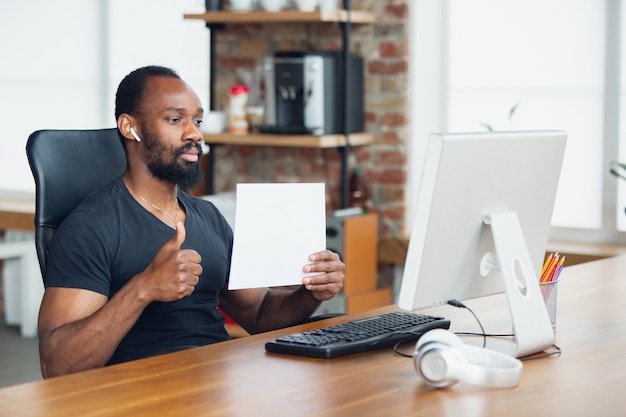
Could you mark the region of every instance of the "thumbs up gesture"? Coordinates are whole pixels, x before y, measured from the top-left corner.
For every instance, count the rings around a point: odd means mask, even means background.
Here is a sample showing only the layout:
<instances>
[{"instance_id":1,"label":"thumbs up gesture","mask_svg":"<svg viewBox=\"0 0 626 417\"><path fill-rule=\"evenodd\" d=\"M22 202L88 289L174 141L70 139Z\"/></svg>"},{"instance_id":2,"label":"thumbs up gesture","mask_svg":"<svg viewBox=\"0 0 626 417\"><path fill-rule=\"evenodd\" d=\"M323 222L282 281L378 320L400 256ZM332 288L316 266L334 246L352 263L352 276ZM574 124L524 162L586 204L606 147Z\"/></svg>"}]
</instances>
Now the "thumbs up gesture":
<instances>
[{"instance_id":1,"label":"thumbs up gesture","mask_svg":"<svg viewBox=\"0 0 626 417\"><path fill-rule=\"evenodd\" d=\"M176 232L159 250L150 264L141 275L145 282L145 288L148 292L148 298L152 301L174 301L192 294L202 272L201 257L194 249L180 249L186 237L186 232L183 222L178 221L176 225Z\"/></svg>"}]
</instances>

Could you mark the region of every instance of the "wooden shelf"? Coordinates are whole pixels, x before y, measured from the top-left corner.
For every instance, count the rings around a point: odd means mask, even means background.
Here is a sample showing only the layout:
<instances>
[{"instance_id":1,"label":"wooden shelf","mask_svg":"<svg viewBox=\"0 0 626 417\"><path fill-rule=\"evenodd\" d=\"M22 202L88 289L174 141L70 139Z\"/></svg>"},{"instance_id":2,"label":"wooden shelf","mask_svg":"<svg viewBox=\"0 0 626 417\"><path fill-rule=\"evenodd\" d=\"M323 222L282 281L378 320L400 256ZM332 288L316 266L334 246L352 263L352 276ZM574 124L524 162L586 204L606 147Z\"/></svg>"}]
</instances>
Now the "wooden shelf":
<instances>
[{"instance_id":1,"label":"wooden shelf","mask_svg":"<svg viewBox=\"0 0 626 417\"><path fill-rule=\"evenodd\" d=\"M222 134L204 134L204 141L209 144L244 145L283 147L331 148L346 146L345 136L341 134L325 135L321 136L303 135L254 134L237 135L233 134L224 133ZM371 144L374 139L373 134L369 133L354 133L349 135L349 140L350 146L359 146Z\"/></svg>"},{"instance_id":2,"label":"wooden shelf","mask_svg":"<svg viewBox=\"0 0 626 417\"><path fill-rule=\"evenodd\" d=\"M348 14L345 10L325 11L304 12L296 11L268 12L262 11L248 11L244 12L228 11L214 11L198 14L184 14L184 19L192 19L204 21L208 23L225 24L270 23L319 22L344 22L348 21ZM351 23L373 23L375 20L373 13L362 11L351 11L349 15Z\"/></svg>"},{"instance_id":3,"label":"wooden shelf","mask_svg":"<svg viewBox=\"0 0 626 417\"><path fill-rule=\"evenodd\" d=\"M342 33L342 53L346 58L349 52L351 24L369 24L374 23L376 17L373 13L365 11L353 11L349 10L342 9L330 11L301 12L294 10L288 10L279 12L219 10L193 14L184 14L183 19L204 21L210 30L217 29L226 24L252 24L337 23ZM341 208L347 207L348 199L348 155L351 146L360 146L373 143L373 135L366 133L349 134L347 139L344 134L318 136L306 135L295 135L252 134L242 135L220 134L203 134L205 143L219 145L242 145L284 147L322 148L339 148L341 152L341 178L340 182L341 198ZM215 42L216 36L212 33L210 38L211 70L209 74L209 82L211 86L215 86L215 78L216 46ZM211 195L214 191L213 183L214 159L214 152L208 155L207 193ZM212 93L210 108L214 108L214 97Z\"/></svg>"}]
</instances>

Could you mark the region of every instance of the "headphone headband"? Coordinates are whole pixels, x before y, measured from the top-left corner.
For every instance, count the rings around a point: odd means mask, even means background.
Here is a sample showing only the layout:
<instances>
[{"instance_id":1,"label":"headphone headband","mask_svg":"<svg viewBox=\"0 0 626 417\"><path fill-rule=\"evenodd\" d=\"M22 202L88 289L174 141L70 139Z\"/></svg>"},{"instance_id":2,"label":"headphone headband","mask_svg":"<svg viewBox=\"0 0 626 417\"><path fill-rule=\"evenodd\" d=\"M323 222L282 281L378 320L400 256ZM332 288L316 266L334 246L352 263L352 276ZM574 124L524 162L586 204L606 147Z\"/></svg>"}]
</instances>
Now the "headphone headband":
<instances>
[{"instance_id":1,"label":"headphone headband","mask_svg":"<svg viewBox=\"0 0 626 417\"><path fill-rule=\"evenodd\" d=\"M515 387L519 382L523 366L521 361L503 353L488 349L475 346L465 345L464 350L469 363L467 366L468 370L467 380L462 381L471 384L499 388Z\"/></svg>"}]
</instances>

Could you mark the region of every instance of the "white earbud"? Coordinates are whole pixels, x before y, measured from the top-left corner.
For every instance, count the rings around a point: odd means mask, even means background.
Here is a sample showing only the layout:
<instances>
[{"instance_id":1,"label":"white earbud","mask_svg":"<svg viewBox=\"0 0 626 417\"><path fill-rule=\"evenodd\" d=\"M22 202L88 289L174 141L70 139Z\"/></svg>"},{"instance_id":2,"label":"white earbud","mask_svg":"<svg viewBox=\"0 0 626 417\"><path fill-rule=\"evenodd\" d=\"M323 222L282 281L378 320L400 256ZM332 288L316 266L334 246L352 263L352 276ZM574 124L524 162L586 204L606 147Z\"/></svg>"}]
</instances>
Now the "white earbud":
<instances>
[{"instance_id":1,"label":"white earbud","mask_svg":"<svg viewBox=\"0 0 626 417\"><path fill-rule=\"evenodd\" d=\"M136 142L141 142L141 139L135 131L133 126L132 128L131 126L130 131L131 135L135 138Z\"/></svg>"}]
</instances>

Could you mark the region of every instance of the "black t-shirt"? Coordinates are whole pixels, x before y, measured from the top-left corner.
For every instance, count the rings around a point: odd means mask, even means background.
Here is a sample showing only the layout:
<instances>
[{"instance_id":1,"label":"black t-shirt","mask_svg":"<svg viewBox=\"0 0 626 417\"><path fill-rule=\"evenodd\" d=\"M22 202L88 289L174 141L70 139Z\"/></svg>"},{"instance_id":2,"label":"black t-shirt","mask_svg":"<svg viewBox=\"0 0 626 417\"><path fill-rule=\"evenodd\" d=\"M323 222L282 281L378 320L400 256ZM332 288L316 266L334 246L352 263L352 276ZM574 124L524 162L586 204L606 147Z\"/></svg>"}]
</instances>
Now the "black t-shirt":
<instances>
[{"instance_id":1,"label":"black t-shirt","mask_svg":"<svg viewBox=\"0 0 626 417\"><path fill-rule=\"evenodd\" d=\"M110 298L134 276L146 268L162 245L174 235L175 231L146 210L131 196L121 177L88 197L64 220L51 242L46 277L46 287L80 288L100 293ZM186 212L186 238L181 248L195 249L202 257L203 273L192 295L174 302L154 302L146 307L137 322L120 343L108 364L129 361L182 347L203 345L228 340L228 335L224 328L224 319L217 309L219 292L224 287L228 277L233 237L231 228L216 207L210 202L179 192L178 197Z\"/></svg>"}]
</instances>

